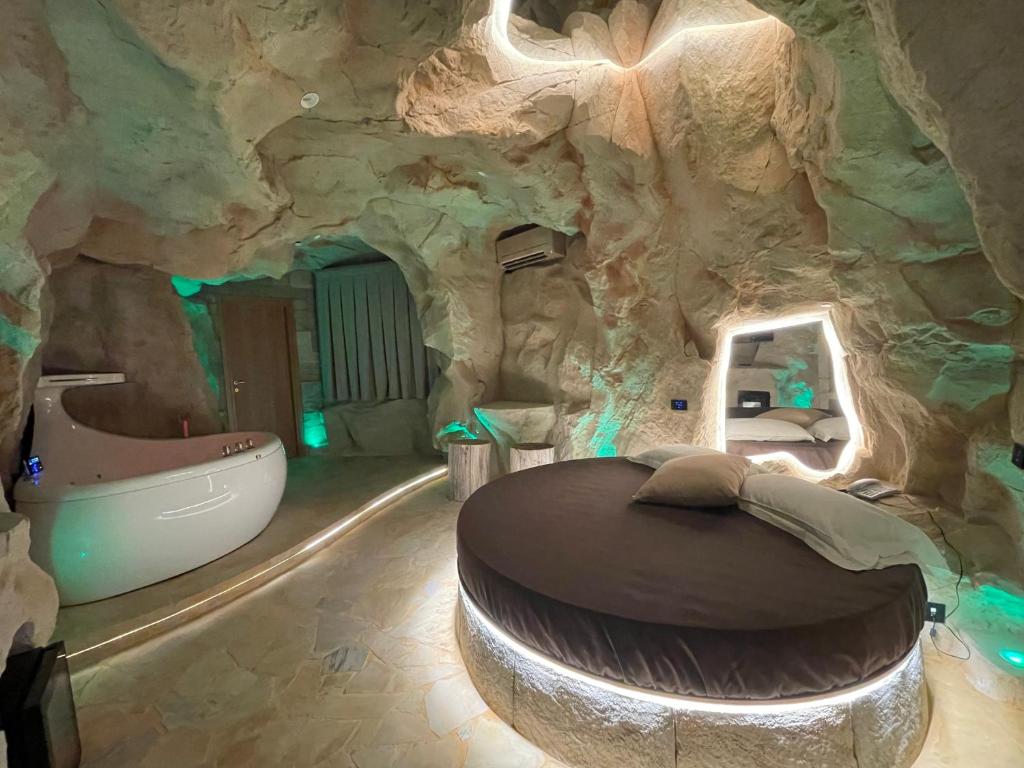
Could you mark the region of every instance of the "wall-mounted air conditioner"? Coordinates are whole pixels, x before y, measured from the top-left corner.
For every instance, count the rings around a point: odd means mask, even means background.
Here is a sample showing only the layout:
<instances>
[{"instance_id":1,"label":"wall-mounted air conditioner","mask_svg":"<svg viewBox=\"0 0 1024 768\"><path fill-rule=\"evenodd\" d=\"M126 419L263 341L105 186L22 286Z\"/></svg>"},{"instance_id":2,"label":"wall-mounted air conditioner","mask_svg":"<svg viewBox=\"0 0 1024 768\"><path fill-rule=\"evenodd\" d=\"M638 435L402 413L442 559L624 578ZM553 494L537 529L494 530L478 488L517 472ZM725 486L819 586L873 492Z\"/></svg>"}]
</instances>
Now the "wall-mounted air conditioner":
<instances>
[{"instance_id":1,"label":"wall-mounted air conditioner","mask_svg":"<svg viewBox=\"0 0 1024 768\"><path fill-rule=\"evenodd\" d=\"M496 241L496 253L498 262L507 273L526 266L550 262L562 258L566 255L566 235L534 224L503 231Z\"/></svg>"}]
</instances>

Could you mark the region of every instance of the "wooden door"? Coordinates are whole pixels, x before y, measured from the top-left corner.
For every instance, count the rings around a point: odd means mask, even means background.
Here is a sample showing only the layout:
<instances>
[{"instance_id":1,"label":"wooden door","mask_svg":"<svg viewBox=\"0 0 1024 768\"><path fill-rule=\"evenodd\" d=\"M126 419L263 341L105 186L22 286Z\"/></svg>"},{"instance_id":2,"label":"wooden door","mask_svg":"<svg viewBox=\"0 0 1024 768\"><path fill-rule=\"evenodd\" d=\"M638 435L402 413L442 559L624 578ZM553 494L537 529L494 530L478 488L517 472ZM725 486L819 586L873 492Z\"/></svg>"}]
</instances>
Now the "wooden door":
<instances>
[{"instance_id":1,"label":"wooden door","mask_svg":"<svg viewBox=\"0 0 1024 768\"><path fill-rule=\"evenodd\" d=\"M225 297L220 304L220 316L227 405L232 430L272 432L280 438L289 457L300 456L301 392L298 381L298 368L293 309L290 301L271 298Z\"/></svg>"}]
</instances>

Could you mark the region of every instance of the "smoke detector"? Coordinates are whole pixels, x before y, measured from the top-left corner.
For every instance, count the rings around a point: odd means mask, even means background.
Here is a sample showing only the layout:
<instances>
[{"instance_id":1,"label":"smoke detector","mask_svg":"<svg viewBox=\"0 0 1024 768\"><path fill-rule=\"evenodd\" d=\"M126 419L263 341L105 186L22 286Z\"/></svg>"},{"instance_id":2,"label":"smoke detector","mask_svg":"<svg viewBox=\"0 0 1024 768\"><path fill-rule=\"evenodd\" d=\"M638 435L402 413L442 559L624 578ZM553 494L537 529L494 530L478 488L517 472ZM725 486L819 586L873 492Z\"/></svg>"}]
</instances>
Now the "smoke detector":
<instances>
[{"instance_id":1,"label":"smoke detector","mask_svg":"<svg viewBox=\"0 0 1024 768\"><path fill-rule=\"evenodd\" d=\"M312 109L320 102L320 95L316 92L307 92L300 98L300 106L305 109Z\"/></svg>"}]
</instances>

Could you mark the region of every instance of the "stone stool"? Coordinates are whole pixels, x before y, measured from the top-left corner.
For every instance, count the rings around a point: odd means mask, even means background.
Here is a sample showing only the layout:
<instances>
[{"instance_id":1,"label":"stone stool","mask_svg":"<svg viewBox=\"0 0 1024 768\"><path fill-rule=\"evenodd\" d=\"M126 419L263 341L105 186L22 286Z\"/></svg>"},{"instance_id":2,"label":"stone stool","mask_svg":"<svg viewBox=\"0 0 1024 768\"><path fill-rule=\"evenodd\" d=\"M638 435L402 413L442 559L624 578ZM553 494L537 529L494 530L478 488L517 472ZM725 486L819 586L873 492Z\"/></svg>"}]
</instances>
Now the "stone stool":
<instances>
[{"instance_id":1,"label":"stone stool","mask_svg":"<svg viewBox=\"0 0 1024 768\"><path fill-rule=\"evenodd\" d=\"M547 443L517 443L510 450L509 471L514 472L532 467L554 463L554 445Z\"/></svg>"},{"instance_id":2,"label":"stone stool","mask_svg":"<svg viewBox=\"0 0 1024 768\"><path fill-rule=\"evenodd\" d=\"M480 439L459 439L448 444L449 498L455 501L464 501L479 488L488 482L489 476L491 442Z\"/></svg>"}]
</instances>

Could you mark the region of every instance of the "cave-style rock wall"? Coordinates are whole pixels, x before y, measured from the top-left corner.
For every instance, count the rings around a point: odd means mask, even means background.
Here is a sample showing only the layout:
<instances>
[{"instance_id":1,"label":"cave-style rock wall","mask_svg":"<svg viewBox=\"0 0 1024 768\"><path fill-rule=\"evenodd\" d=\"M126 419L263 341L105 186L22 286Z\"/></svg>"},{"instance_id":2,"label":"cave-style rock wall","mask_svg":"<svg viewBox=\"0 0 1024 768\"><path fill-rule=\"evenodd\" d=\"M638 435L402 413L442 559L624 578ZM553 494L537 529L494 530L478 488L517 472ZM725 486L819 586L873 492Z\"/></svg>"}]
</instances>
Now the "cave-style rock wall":
<instances>
[{"instance_id":1,"label":"cave-style rock wall","mask_svg":"<svg viewBox=\"0 0 1024 768\"><path fill-rule=\"evenodd\" d=\"M282 275L316 235L357 238L398 262L417 301L427 342L444 358L444 374L429 403L435 431L525 379L561 403L559 433L575 455L624 453L657 443L707 437L714 419L712 377L720 331L732 323L829 302L845 347L869 449L857 472L890 477L952 509L950 534L968 552L971 570L1024 584L1022 475L1009 462L1011 400L1019 433L1024 407L1012 379L1019 362L1019 304L1020 150L1009 142L1022 73L1012 41L1023 30L1007 0L960 13L928 13L931 3L881 0L620 1L610 13L587 13L585 4L552 3L560 30L512 17L506 26L486 0L292 1L275 10L246 2L10 0L0 53L5 102L0 112L1 233L0 412L5 446L17 441L45 327L48 260L70 251L113 264L139 264L198 280ZM550 267L502 279L492 245L499 230L525 223L541 224L581 238L553 284L533 285ZM318 91L321 104L307 112L298 105L305 91ZM955 47L962 69L948 61L957 33L976 42ZM672 397L688 398L689 412L667 411Z\"/></svg>"},{"instance_id":2,"label":"cave-style rock wall","mask_svg":"<svg viewBox=\"0 0 1024 768\"><path fill-rule=\"evenodd\" d=\"M1020 576L1024 480L1010 461L1010 403L1021 400L1012 390L1019 361L1020 291L1007 267L1007 228L1020 199L1020 176L1013 182L1007 172L1022 163L1020 152L994 135L1024 77L1017 49L994 42L1021 26L1019 15L999 2L983 9L930 3L857 2L849 0L754 0L797 33L784 67L778 68L780 96L773 122L795 164L805 168L828 218L830 255L841 265L839 288L857 312L840 320L840 332L853 348L851 371L865 423L873 467L886 474L896 467L907 486L938 497L962 512L969 524L955 539L991 569ZM978 202L978 183L969 179L983 144L988 165L986 188L999 190ZM972 146L962 161L940 126L951 120ZM948 101L944 109L925 98L925 82ZM881 386L869 399L856 383L867 381ZM906 54L918 51L920 70L907 64ZM993 40L981 49L970 45L971 36ZM986 202L1010 216L980 213ZM964 100L975 100L978 111L967 110Z\"/></svg>"},{"instance_id":3,"label":"cave-style rock wall","mask_svg":"<svg viewBox=\"0 0 1024 768\"><path fill-rule=\"evenodd\" d=\"M223 430L214 392L208 381L209 364L204 365L197 354L194 331L183 302L173 288L169 276L147 267L112 266L81 257L54 271L50 281L55 310L42 357L43 370L49 373L124 372L128 383L112 387L86 387L67 391L63 399L71 416L91 427L118 434L151 438L180 437L183 433L182 418L188 417L193 435L212 434Z\"/></svg>"}]
</instances>

